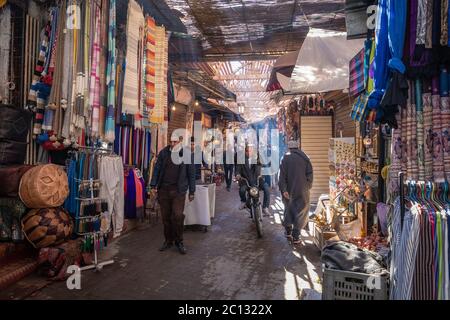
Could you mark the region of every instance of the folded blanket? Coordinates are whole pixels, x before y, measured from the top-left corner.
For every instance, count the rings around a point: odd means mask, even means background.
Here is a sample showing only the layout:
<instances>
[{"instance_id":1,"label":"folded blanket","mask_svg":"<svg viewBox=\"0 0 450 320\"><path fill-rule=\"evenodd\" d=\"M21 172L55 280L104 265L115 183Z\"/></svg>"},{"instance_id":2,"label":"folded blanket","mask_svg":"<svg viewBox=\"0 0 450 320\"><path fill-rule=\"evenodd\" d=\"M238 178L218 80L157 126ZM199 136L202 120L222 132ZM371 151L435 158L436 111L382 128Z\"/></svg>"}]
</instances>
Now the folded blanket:
<instances>
[{"instance_id":1,"label":"folded blanket","mask_svg":"<svg viewBox=\"0 0 450 320\"><path fill-rule=\"evenodd\" d=\"M383 258L377 253L361 249L350 243L339 241L326 246L323 248L321 259L326 268L347 271L371 274L378 273L388 273L383 262Z\"/></svg>"}]
</instances>

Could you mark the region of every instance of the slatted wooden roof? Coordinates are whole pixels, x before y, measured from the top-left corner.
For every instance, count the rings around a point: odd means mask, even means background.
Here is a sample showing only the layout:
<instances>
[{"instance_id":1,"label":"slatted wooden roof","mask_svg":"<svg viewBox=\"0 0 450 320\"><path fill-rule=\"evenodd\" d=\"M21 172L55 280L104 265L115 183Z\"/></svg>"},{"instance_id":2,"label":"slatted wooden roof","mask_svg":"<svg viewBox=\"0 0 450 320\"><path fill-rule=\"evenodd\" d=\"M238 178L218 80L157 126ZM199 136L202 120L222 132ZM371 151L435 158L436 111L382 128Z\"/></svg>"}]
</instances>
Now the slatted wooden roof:
<instances>
[{"instance_id":1,"label":"slatted wooden roof","mask_svg":"<svg viewBox=\"0 0 450 320\"><path fill-rule=\"evenodd\" d=\"M210 62L209 65L214 71L213 79L221 83L228 89L236 94L236 103L230 104L230 108L235 112L241 113L245 119L252 122L260 120L270 114L276 113L277 106L273 98L273 93L265 91L270 76L270 72L274 64L275 60L260 60L248 61L230 61Z\"/></svg>"},{"instance_id":2,"label":"slatted wooden roof","mask_svg":"<svg viewBox=\"0 0 450 320\"><path fill-rule=\"evenodd\" d=\"M336 30L345 30L344 0L190 0L165 0L174 13L179 16L186 27L188 34L200 40L205 56L212 60L241 57L246 57L251 60L258 56L267 56L280 55L286 52L298 50L310 27L308 26Z\"/></svg>"}]
</instances>

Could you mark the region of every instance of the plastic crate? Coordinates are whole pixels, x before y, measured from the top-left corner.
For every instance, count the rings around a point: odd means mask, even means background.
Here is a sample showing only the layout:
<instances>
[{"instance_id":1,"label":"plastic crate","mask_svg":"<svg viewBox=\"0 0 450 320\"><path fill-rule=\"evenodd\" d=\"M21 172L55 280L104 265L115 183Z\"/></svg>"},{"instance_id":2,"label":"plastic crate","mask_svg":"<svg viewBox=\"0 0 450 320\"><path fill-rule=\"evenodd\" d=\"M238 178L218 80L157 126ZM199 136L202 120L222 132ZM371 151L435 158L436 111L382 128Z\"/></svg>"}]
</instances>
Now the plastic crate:
<instances>
[{"instance_id":1,"label":"plastic crate","mask_svg":"<svg viewBox=\"0 0 450 320\"><path fill-rule=\"evenodd\" d=\"M389 300L389 274L378 275L352 272L323 268L323 277L322 300ZM368 279L371 284L376 284L377 289L368 287ZM376 277L376 279L369 280L370 277Z\"/></svg>"}]
</instances>

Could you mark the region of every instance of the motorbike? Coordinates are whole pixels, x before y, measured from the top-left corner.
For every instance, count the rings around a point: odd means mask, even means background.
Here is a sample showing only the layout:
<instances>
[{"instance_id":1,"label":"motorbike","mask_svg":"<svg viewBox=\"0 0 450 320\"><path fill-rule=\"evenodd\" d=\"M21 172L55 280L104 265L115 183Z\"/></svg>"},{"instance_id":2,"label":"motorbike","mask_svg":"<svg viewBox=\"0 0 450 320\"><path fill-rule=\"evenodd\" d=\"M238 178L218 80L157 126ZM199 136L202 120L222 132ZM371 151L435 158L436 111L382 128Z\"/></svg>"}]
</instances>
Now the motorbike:
<instances>
[{"instance_id":1,"label":"motorbike","mask_svg":"<svg viewBox=\"0 0 450 320\"><path fill-rule=\"evenodd\" d=\"M251 186L248 180L243 177L239 178L247 184L246 199L246 206L250 213L250 216L256 225L256 229L258 238L262 238L263 234L262 217L262 207L260 199L259 185L260 177L256 180L258 181L258 186Z\"/></svg>"}]
</instances>

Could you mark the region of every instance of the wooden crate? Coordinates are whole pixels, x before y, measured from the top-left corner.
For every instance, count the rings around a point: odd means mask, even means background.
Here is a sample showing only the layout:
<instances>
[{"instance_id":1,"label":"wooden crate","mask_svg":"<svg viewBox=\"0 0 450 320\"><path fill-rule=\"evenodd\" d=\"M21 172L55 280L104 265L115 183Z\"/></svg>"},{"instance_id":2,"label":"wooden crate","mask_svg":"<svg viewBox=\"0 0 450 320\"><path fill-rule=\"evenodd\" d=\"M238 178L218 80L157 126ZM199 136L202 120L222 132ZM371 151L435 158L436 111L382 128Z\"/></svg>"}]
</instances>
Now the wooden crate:
<instances>
[{"instance_id":1,"label":"wooden crate","mask_svg":"<svg viewBox=\"0 0 450 320\"><path fill-rule=\"evenodd\" d=\"M323 231L320 227L315 224L314 225L314 235L313 240L316 246L321 250L322 250L326 243L326 241L333 237L337 235L335 231Z\"/></svg>"}]
</instances>

